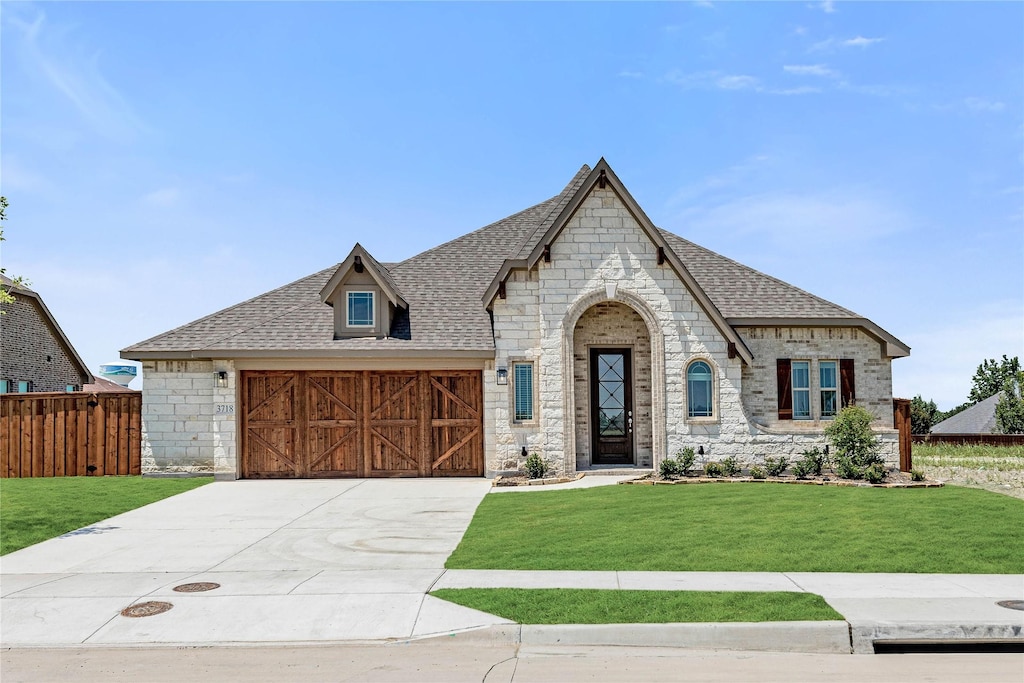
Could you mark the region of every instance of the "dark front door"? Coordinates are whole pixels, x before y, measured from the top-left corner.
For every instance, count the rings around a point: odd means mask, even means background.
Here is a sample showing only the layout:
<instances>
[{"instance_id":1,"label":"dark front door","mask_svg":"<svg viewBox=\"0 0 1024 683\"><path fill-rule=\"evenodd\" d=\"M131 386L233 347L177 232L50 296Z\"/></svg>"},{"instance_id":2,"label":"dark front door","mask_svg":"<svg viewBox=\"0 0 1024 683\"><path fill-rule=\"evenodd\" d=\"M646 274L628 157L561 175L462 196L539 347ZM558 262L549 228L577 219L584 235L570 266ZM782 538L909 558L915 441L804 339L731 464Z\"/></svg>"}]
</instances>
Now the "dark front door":
<instances>
[{"instance_id":1,"label":"dark front door","mask_svg":"<svg viewBox=\"0 0 1024 683\"><path fill-rule=\"evenodd\" d=\"M593 464L633 464L633 417L631 363L631 351L627 349L615 349L593 348L590 353L592 460Z\"/></svg>"}]
</instances>

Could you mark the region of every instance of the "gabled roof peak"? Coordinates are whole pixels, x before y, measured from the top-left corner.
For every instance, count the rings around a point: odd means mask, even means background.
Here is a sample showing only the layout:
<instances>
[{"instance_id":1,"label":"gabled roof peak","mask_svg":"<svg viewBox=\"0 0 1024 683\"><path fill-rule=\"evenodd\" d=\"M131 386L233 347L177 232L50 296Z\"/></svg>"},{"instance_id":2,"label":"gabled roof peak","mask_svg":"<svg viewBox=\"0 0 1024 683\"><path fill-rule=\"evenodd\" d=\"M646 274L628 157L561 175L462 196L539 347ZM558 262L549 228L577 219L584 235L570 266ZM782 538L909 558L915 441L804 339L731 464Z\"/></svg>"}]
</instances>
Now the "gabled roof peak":
<instances>
[{"instance_id":1,"label":"gabled roof peak","mask_svg":"<svg viewBox=\"0 0 1024 683\"><path fill-rule=\"evenodd\" d=\"M357 242L346 258L338 267L320 291L320 298L323 304L333 305L333 297L335 292L350 272L361 273L365 272L370 275L388 299L398 308L408 308L408 304L391 276L390 272L371 255L361 244Z\"/></svg>"}]
</instances>

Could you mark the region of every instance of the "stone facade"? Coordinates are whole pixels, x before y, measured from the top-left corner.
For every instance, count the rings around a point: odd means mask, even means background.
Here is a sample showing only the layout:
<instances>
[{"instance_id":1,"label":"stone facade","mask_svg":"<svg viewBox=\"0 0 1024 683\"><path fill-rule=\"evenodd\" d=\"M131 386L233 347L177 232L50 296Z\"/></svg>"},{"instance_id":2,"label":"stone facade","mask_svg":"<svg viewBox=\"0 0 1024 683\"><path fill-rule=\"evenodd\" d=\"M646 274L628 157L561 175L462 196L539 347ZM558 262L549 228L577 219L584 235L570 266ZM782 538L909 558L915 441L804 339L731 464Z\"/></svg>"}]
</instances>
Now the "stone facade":
<instances>
[{"instance_id":1,"label":"stone facade","mask_svg":"<svg viewBox=\"0 0 1024 683\"><path fill-rule=\"evenodd\" d=\"M890 464L898 463L898 442L892 421L890 360L883 355L881 344L856 328L743 328L738 330L756 359L752 366L745 366L740 358L728 358L728 342L670 266L658 263L657 248L613 189L594 189L550 246L551 262L539 262L533 271L513 271L506 284L506 298L493 300L496 367L510 367L517 359L535 362L539 413L529 426L511 421L509 387L485 382L485 405L494 422L488 421L487 474L521 469L525 453L539 452L557 473L565 474L590 465L589 406L585 363L591 346L621 345L635 348L636 465L650 466L688 446L704 448L704 461L735 456L746 465L761 463L766 455L796 456L814 446L823 446L825 421L777 421L776 359L781 358L808 360L854 358L858 402L876 414L884 455ZM686 409L686 368L697 359L707 362L714 374L714 417L689 418Z\"/></svg>"},{"instance_id":2,"label":"stone facade","mask_svg":"<svg viewBox=\"0 0 1024 683\"><path fill-rule=\"evenodd\" d=\"M3 305L4 314L0 326L0 378L9 381L9 391L16 391L19 381L29 381L33 392L64 392L69 384L79 390L88 381L47 320L39 305L34 299L18 294L15 290L13 303Z\"/></svg>"},{"instance_id":3,"label":"stone facade","mask_svg":"<svg viewBox=\"0 0 1024 683\"><path fill-rule=\"evenodd\" d=\"M218 477L233 479L237 477L236 454L235 375L232 361L191 361L147 361L143 363L142 464L144 472L216 472ZM227 387L218 387L215 374L223 370L227 377Z\"/></svg>"}]
</instances>

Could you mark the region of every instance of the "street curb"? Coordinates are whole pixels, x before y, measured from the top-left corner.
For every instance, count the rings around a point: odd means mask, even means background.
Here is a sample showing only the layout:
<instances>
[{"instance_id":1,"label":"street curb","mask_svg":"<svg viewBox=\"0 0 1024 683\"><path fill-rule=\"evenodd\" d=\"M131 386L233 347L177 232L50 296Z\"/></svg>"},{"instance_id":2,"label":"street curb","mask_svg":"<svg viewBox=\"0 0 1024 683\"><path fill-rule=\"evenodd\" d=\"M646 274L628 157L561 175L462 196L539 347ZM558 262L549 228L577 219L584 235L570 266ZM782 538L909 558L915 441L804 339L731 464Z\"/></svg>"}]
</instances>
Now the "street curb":
<instances>
[{"instance_id":1,"label":"street curb","mask_svg":"<svg viewBox=\"0 0 1024 683\"><path fill-rule=\"evenodd\" d=\"M506 643L528 645L614 646L665 647L710 650L734 650L792 652L827 654L851 654L850 626L844 621L800 621L795 622L634 624L562 625L503 625L427 637L449 637L464 641Z\"/></svg>"}]
</instances>

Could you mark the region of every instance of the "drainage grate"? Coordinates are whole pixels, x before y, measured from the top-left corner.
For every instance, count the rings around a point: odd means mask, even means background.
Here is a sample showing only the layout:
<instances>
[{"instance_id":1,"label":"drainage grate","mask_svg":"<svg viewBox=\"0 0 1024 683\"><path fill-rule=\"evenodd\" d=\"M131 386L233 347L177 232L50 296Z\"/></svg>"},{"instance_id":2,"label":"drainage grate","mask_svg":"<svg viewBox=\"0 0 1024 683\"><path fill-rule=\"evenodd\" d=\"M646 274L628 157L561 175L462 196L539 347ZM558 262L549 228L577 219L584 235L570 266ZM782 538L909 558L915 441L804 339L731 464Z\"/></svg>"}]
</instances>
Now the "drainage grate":
<instances>
[{"instance_id":1,"label":"drainage grate","mask_svg":"<svg viewBox=\"0 0 1024 683\"><path fill-rule=\"evenodd\" d=\"M185 593L192 593L209 591L219 588L221 584L212 582L196 582L194 583L188 583L176 586L172 590L176 592Z\"/></svg>"},{"instance_id":2,"label":"drainage grate","mask_svg":"<svg viewBox=\"0 0 1024 683\"><path fill-rule=\"evenodd\" d=\"M145 617L160 614L169 610L174 606L169 602L151 601L135 604L130 606L121 611L122 616L135 618L140 617Z\"/></svg>"},{"instance_id":3,"label":"drainage grate","mask_svg":"<svg viewBox=\"0 0 1024 683\"><path fill-rule=\"evenodd\" d=\"M1019 610L1024 611L1024 600L1004 600L996 603L998 606L1010 609Z\"/></svg>"}]
</instances>

